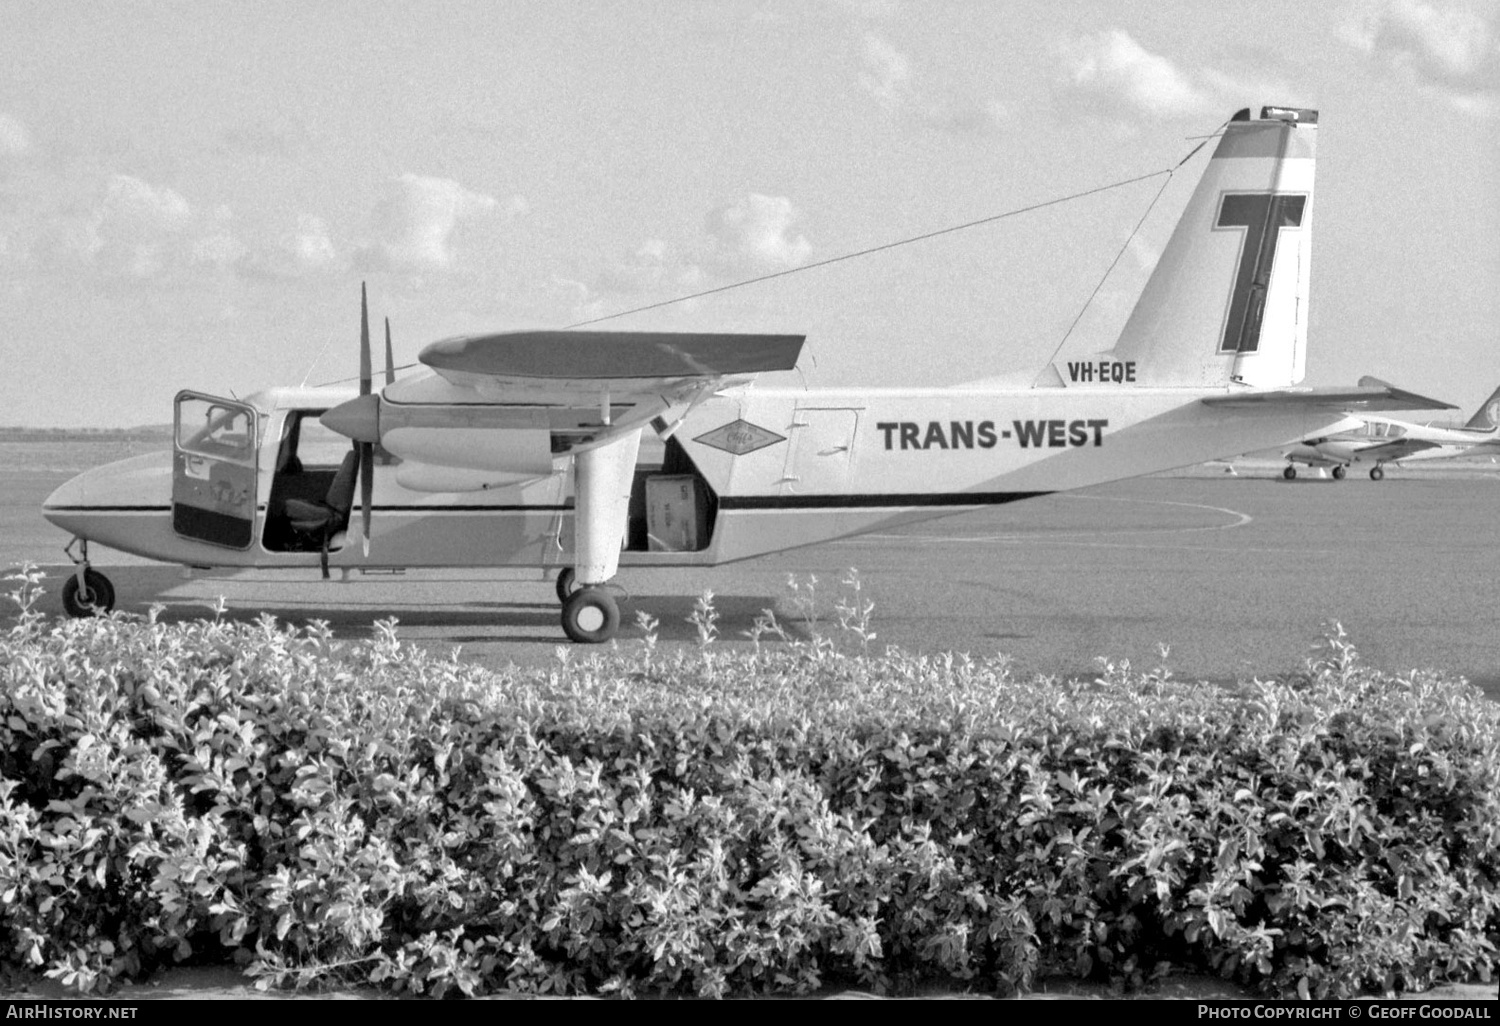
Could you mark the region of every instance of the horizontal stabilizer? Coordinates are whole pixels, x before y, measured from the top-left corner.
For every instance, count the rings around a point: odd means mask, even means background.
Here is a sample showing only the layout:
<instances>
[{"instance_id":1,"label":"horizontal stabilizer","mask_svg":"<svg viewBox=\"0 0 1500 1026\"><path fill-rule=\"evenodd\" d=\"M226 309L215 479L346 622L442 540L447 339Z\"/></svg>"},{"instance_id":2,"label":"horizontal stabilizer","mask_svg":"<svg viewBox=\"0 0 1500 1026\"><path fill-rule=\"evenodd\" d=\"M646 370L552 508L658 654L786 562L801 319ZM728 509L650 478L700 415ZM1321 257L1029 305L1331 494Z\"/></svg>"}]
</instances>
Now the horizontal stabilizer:
<instances>
[{"instance_id":1,"label":"horizontal stabilizer","mask_svg":"<svg viewBox=\"0 0 1500 1026\"><path fill-rule=\"evenodd\" d=\"M430 344L420 353L420 361L446 376L447 372L510 379L618 381L694 377L717 377L794 369L806 336L717 333L626 332L547 330L455 337Z\"/></svg>"},{"instance_id":2,"label":"horizontal stabilizer","mask_svg":"<svg viewBox=\"0 0 1500 1026\"><path fill-rule=\"evenodd\" d=\"M1302 408L1365 412L1428 409L1455 409L1453 405L1409 392L1384 383L1370 384L1376 379L1364 378L1356 388L1292 388L1269 391L1249 392L1207 397L1201 400L1205 405L1220 407Z\"/></svg>"}]
</instances>

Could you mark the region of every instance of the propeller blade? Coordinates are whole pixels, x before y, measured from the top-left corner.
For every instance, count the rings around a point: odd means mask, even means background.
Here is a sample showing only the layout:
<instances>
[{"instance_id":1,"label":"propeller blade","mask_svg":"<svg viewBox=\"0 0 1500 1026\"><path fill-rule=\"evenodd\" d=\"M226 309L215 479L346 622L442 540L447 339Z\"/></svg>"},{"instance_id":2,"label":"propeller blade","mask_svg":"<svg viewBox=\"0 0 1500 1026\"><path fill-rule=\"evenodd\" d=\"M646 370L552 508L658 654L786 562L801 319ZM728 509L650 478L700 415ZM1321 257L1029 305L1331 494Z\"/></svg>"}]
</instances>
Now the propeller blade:
<instances>
[{"instance_id":1,"label":"propeller blade","mask_svg":"<svg viewBox=\"0 0 1500 1026\"><path fill-rule=\"evenodd\" d=\"M372 375L366 287L362 282L361 291L361 341L360 364L360 394L365 395L371 393Z\"/></svg>"},{"instance_id":2,"label":"propeller blade","mask_svg":"<svg viewBox=\"0 0 1500 1026\"><path fill-rule=\"evenodd\" d=\"M389 386L395 382L395 374L389 317L385 321L385 384Z\"/></svg>"},{"instance_id":3,"label":"propeller blade","mask_svg":"<svg viewBox=\"0 0 1500 1026\"><path fill-rule=\"evenodd\" d=\"M363 442L359 444L359 470L363 555L368 558L370 550L371 511L373 492L374 448L372 444Z\"/></svg>"}]
</instances>

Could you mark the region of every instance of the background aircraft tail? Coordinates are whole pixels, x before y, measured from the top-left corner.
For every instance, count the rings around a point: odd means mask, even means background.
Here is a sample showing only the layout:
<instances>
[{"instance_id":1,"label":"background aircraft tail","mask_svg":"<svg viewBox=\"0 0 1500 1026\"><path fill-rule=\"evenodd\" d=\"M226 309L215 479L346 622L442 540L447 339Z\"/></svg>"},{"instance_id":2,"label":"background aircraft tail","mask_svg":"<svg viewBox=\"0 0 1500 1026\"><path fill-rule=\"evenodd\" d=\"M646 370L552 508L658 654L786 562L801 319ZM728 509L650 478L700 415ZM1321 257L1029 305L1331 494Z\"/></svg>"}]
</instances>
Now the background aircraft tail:
<instances>
[{"instance_id":1,"label":"background aircraft tail","mask_svg":"<svg viewBox=\"0 0 1500 1026\"><path fill-rule=\"evenodd\" d=\"M1473 429L1488 430L1500 425L1500 387L1498 387L1480 407L1467 423L1465 427Z\"/></svg>"},{"instance_id":2,"label":"background aircraft tail","mask_svg":"<svg viewBox=\"0 0 1500 1026\"><path fill-rule=\"evenodd\" d=\"M1121 377L1139 384L1193 387L1220 386L1235 381L1257 387L1282 387L1302 381L1305 366L1317 111L1266 106L1255 119L1242 109L1226 126L1201 179L1113 349L1097 365L1122 368ZM1089 364L1067 364L1057 368L1069 385L1084 382L1078 371Z\"/></svg>"}]
</instances>

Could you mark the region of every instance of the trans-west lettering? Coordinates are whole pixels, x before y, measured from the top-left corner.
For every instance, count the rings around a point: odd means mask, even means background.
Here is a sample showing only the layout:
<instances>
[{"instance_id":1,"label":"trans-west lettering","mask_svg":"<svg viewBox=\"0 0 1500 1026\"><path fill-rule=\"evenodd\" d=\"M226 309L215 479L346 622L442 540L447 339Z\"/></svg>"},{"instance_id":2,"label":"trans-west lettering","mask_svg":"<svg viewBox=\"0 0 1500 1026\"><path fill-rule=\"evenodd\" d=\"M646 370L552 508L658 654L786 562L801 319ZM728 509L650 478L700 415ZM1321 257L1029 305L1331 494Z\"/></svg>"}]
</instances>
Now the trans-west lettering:
<instances>
[{"instance_id":1,"label":"trans-west lettering","mask_svg":"<svg viewBox=\"0 0 1500 1026\"><path fill-rule=\"evenodd\" d=\"M918 422L877 422L876 429L881 432L885 450L962 450L995 448L1000 438L1015 439L1022 448L1101 446L1103 430L1108 426L1108 419L1043 420L1012 420L1012 430L997 431L994 421L955 420Z\"/></svg>"},{"instance_id":2,"label":"trans-west lettering","mask_svg":"<svg viewBox=\"0 0 1500 1026\"><path fill-rule=\"evenodd\" d=\"M1122 361L1100 360L1080 362L1069 361L1067 365L1070 381L1074 383L1133 383L1136 379L1136 361Z\"/></svg>"},{"instance_id":3,"label":"trans-west lettering","mask_svg":"<svg viewBox=\"0 0 1500 1026\"><path fill-rule=\"evenodd\" d=\"M1012 420L1015 437L1022 448L1039 447L1077 447L1091 444L1096 447L1102 446L1102 432L1108 425L1107 419L1070 420Z\"/></svg>"},{"instance_id":4,"label":"trans-west lettering","mask_svg":"<svg viewBox=\"0 0 1500 1026\"><path fill-rule=\"evenodd\" d=\"M882 433L885 450L968 449L991 449L997 444L997 432L993 421L951 420L947 421L929 421L924 424L915 422L878 422L875 427Z\"/></svg>"}]
</instances>

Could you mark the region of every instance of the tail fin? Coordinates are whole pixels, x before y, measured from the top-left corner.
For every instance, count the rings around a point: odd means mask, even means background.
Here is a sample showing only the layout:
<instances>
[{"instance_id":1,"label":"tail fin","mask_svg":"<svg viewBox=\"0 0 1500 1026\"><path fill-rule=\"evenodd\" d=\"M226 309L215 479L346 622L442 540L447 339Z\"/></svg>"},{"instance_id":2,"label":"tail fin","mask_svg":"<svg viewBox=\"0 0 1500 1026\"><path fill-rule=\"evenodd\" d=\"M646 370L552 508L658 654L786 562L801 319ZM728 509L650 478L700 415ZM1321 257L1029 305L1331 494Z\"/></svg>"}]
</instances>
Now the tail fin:
<instances>
[{"instance_id":1,"label":"tail fin","mask_svg":"<svg viewBox=\"0 0 1500 1026\"><path fill-rule=\"evenodd\" d=\"M1263 388L1299 383L1304 377L1317 111L1266 106L1255 120L1243 109L1228 124L1205 171L1109 357L1131 369L1130 378L1147 385L1214 386L1236 381Z\"/></svg>"},{"instance_id":2,"label":"tail fin","mask_svg":"<svg viewBox=\"0 0 1500 1026\"><path fill-rule=\"evenodd\" d=\"M1464 427L1472 429L1488 430L1500 425L1500 387L1499 386L1479 408Z\"/></svg>"}]
</instances>

